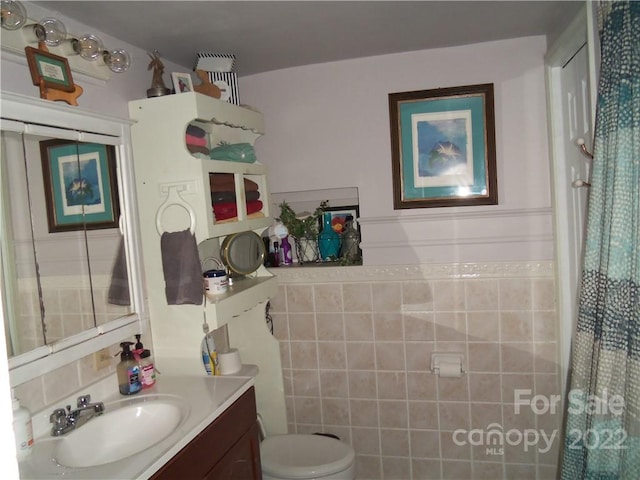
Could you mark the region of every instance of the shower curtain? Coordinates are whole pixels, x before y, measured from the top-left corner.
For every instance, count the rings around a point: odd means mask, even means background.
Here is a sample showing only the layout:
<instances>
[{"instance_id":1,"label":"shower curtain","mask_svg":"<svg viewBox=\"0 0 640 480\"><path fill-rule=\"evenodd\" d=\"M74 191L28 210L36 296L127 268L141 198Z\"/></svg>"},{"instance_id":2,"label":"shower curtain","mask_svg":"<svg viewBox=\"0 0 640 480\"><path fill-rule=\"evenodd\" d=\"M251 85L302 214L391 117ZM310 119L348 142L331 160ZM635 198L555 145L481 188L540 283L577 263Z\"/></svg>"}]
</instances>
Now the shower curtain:
<instances>
[{"instance_id":1,"label":"shower curtain","mask_svg":"<svg viewBox=\"0 0 640 480\"><path fill-rule=\"evenodd\" d=\"M573 340L571 383L568 395L562 465L562 478L567 480L584 479L640 479L640 199L640 2L634 1L601 2L599 9L599 23L601 50L601 67L598 95L592 170L583 271L577 327Z\"/></svg>"}]
</instances>

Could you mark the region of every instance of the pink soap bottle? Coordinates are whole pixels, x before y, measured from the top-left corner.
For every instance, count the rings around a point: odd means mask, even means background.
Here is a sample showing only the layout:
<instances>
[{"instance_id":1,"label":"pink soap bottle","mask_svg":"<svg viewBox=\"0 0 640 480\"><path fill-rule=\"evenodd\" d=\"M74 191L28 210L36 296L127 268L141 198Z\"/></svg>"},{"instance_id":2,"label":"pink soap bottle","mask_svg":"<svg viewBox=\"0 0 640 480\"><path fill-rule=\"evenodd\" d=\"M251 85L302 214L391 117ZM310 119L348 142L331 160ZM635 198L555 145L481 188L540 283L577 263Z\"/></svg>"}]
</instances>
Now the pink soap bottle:
<instances>
[{"instance_id":1,"label":"pink soap bottle","mask_svg":"<svg viewBox=\"0 0 640 480\"><path fill-rule=\"evenodd\" d=\"M139 333L135 335L137 342L133 351L134 355L140 366L140 370L142 389L146 389L151 387L155 384L156 378L156 373L152 356L149 349L144 349L143 345L140 340L141 336Z\"/></svg>"}]
</instances>

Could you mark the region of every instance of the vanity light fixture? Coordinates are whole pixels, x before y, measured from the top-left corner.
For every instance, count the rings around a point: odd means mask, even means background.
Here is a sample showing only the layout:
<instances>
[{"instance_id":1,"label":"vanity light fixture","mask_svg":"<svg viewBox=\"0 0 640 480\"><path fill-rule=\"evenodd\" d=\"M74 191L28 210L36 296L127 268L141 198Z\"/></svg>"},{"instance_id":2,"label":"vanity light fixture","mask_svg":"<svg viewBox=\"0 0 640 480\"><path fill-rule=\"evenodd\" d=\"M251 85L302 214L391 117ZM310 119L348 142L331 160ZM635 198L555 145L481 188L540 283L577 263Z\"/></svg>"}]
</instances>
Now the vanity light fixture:
<instances>
[{"instance_id":1,"label":"vanity light fixture","mask_svg":"<svg viewBox=\"0 0 640 480\"><path fill-rule=\"evenodd\" d=\"M57 19L52 17L46 17L33 26L33 30L39 42L43 42L48 46L58 46L66 39L67 33L64 23Z\"/></svg>"},{"instance_id":2,"label":"vanity light fixture","mask_svg":"<svg viewBox=\"0 0 640 480\"><path fill-rule=\"evenodd\" d=\"M18 30L24 27L31 28L33 33L32 41L36 41L50 47L59 47L66 41L70 42L73 54L79 55L83 60L94 61L101 59L109 70L115 73L125 72L131 64L131 57L127 51L120 49L111 49L105 48L100 38L92 34L85 34L78 36L68 34L64 23L54 17L47 17L38 22L29 19L26 9L20 1L14 0L1 0L1 27L6 30ZM27 40L17 39L17 44L8 50L15 51L29 45ZM62 53L63 57L68 55L69 49L66 54ZM78 63L78 70L82 71Z\"/></svg>"},{"instance_id":3,"label":"vanity light fixture","mask_svg":"<svg viewBox=\"0 0 640 480\"><path fill-rule=\"evenodd\" d=\"M104 48L101 40L96 36L92 34L85 34L77 38L72 38L71 41L74 52L80 55L83 59L92 61L100 58Z\"/></svg>"},{"instance_id":4,"label":"vanity light fixture","mask_svg":"<svg viewBox=\"0 0 640 480\"><path fill-rule=\"evenodd\" d=\"M109 69L115 73L122 73L129 69L131 62L130 56L127 51L120 49L115 50L104 50L102 53L103 59L105 63L109 68Z\"/></svg>"},{"instance_id":5,"label":"vanity light fixture","mask_svg":"<svg viewBox=\"0 0 640 480\"><path fill-rule=\"evenodd\" d=\"M27 20L27 15L26 10L22 4L18 1L10 0L2 0L0 8L1 22L2 28L9 30L17 30L23 27Z\"/></svg>"}]
</instances>

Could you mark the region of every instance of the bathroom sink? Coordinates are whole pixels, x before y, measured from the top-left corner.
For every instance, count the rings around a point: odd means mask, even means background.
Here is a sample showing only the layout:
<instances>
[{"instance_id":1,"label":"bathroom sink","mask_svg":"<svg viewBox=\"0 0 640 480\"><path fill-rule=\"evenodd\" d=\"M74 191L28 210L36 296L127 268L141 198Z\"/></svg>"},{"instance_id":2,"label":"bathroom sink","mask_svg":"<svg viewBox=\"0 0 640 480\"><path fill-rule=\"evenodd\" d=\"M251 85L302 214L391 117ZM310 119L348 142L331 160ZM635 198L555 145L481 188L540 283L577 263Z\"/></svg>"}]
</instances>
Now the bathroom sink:
<instances>
[{"instance_id":1,"label":"bathroom sink","mask_svg":"<svg viewBox=\"0 0 640 480\"><path fill-rule=\"evenodd\" d=\"M104 414L90 419L78 428L60 436L52 436L51 407L33 415L35 439L31 454L19 462L20 478L34 480L95 480L135 478L146 479L152 476L185 447L228 408L253 384L252 377L194 376L164 374L151 389L123 398L114 387L114 378L108 377L93 386L93 390L83 391L104 402ZM59 404L72 403L78 395L72 395Z\"/></svg>"},{"instance_id":2,"label":"bathroom sink","mask_svg":"<svg viewBox=\"0 0 640 480\"><path fill-rule=\"evenodd\" d=\"M184 420L188 410L178 397L166 395L154 395L137 399L133 398L114 402L106 406L105 413L92 419L77 429L59 438L53 456L56 462L62 466L76 468L97 466L120 460L147 449L170 435Z\"/></svg>"}]
</instances>

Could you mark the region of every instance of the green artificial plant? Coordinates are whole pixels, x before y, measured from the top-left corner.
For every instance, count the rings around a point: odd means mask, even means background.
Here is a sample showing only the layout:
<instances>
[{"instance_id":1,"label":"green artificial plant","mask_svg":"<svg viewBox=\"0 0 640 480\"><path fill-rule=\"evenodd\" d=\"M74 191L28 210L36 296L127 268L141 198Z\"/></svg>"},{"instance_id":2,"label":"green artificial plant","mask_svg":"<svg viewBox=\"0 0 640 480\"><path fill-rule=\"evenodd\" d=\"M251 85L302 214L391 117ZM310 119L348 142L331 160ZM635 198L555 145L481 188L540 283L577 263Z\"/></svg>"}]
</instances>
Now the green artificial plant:
<instances>
[{"instance_id":1,"label":"green artificial plant","mask_svg":"<svg viewBox=\"0 0 640 480\"><path fill-rule=\"evenodd\" d=\"M303 217L298 216L288 203L284 200L280 205L280 214L279 219L287 228L290 235L295 238L300 239L305 237L310 238L316 238L319 232L319 219L329 205L328 200L324 200L320 204L311 214Z\"/></svg>"}]
</instances>

